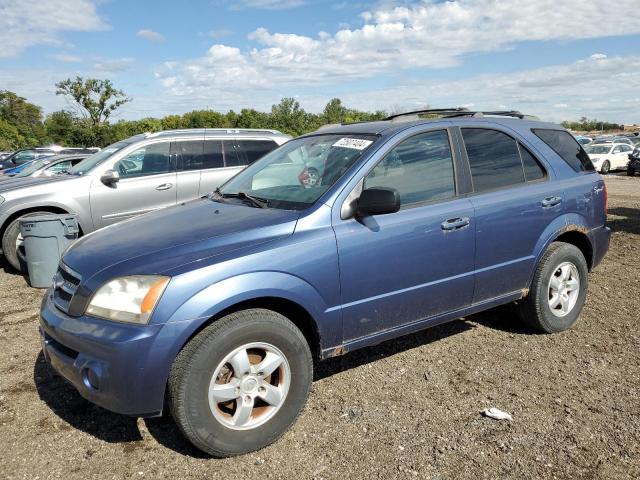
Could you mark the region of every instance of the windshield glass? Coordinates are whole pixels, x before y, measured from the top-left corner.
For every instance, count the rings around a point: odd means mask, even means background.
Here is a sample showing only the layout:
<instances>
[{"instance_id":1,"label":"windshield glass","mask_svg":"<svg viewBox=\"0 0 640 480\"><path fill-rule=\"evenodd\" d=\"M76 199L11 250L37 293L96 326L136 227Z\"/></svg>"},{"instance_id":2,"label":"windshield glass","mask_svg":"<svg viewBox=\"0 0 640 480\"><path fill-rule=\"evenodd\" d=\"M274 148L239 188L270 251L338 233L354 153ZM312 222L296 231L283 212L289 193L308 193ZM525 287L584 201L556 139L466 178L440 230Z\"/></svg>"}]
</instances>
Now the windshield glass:
<instances>
[{"instance_id":1,"label":"windshield glass","mask_svg":"<svg viewBox=\"0 0 640 480\"><path fill-rule=\"evenodd\" d=\"M15 175L15 177L25 177L30 175L49 163L49 161L45 160L37 160L29 163L26 167L21 169L20 172Z\"/></svg>"},{"instance_id":2,"label":"windshield glass","mask_svg":"<svg viewBox=\"0 0 640 480\"><path fill-rule=\"evenodd\" d=\"M609 145L590 145L592 146L587 146L585 147L585 151L589 154L608 154L612 147Z\"/></svg>"},{"instance_id":3,"label":"windshield glass","mask_svg":"<svg viewBox=\"0 0 640 480\"><path fill-rule=\"evenodd\" d=\"M112 155L123 148L129 145L130 143L125 141L121 141L113 144L92 155L68 170L67 173L74 175L83 175L104 162Z\"/></svg>"},{"instance_id":4,"label":"windshield glass","mask_svg":"<svg viewBox=\"0 0 640 480\"><path fill-rule=\"evenodd\" d=\"M306 137L293 140L270 153L241 172L224 185L220 192L224 197L248 195L264 202L267 207L297 210L305 209L315 203L363 154L378 138L373 135L338 135L332 134Z\"/></svg>"}]
</instances>

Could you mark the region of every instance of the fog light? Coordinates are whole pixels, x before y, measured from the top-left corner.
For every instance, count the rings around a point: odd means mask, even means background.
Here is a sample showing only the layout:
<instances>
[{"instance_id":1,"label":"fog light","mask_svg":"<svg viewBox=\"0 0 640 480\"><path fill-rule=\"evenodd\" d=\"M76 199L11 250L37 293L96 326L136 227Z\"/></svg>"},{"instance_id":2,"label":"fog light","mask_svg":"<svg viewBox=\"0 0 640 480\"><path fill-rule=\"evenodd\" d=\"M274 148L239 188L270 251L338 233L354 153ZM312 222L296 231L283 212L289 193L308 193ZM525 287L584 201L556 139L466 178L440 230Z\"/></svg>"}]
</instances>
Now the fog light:
<instances>
[{"instance_id":1,"label":"fog light","mask_svg":"<svg viewBox=\"0 0 640 480\"><path fill-rule=\"evenodd\" d=\"M82 375L83 379L83 382L87 388L94 390L99 390L99 378L97 374L93 370L89 368L85 368Z\"/></svg>"}]
</instances>

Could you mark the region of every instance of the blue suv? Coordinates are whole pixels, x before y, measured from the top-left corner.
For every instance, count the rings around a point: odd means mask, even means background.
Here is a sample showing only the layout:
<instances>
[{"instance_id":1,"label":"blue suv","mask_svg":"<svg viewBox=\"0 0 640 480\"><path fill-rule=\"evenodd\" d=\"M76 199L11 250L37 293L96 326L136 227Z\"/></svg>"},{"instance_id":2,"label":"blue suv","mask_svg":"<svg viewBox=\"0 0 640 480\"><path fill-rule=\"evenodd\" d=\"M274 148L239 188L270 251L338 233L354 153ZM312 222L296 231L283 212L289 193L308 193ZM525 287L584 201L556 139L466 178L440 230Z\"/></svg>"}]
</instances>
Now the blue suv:
<instances>
[{"instance_id":1,"label":"blue suv","mask_svg":"<svg viewBox=\"0 0 640 480\"><path fill-rule=\"evenodd\" d=\"M329 126L285 143L205 197L102 229L84 237L67 250L42 304L40 329L45 357L86 399L114 412L135 416L158 416L168 408L182 432L196 447L216 457L241 454L269 445L291 426L305 405L312 379L314 362L514 301L525 323L547 333L566 331L577 319L585 302L589 271L600 262L608 248L610 232L605 224L607 196L604 182L577 141L563 128L514 112L472 112L454 109L391 116L384 121Z\"/></svg>"}]
</instances>

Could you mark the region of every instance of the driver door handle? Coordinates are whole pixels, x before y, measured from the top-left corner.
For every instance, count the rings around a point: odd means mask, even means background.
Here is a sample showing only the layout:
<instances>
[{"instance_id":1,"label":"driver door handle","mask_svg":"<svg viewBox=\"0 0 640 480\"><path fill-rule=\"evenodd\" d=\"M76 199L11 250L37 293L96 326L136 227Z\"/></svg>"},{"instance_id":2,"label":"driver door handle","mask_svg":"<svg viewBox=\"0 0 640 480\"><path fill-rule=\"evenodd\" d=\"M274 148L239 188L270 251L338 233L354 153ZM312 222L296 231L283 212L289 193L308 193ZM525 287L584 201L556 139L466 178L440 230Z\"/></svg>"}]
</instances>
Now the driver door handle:
<instances>
[{"instance_id":1,"label":"driver door handle","mask_svg":"<svg viewBox=\"0 0 640 480\"><path fill-rule=\"evenodd\" d=\"M171 183L165 183L156 187L156 190L160 191L165 190L171 189L173 186L173 184Z\"/></svg>"},{"instance_id":2,"label":"driver door handle","mask_svg":"<svg viewBox=\"0 0 640 480\"><path fill-rule=\"evenodd\" d=\"M441 225L442 230L446 231L450 231L459 230L468 227L470 223L470 219L466 217L458 217L454 218L451 218L444 221Z\"/></svg>"}]
</instances>

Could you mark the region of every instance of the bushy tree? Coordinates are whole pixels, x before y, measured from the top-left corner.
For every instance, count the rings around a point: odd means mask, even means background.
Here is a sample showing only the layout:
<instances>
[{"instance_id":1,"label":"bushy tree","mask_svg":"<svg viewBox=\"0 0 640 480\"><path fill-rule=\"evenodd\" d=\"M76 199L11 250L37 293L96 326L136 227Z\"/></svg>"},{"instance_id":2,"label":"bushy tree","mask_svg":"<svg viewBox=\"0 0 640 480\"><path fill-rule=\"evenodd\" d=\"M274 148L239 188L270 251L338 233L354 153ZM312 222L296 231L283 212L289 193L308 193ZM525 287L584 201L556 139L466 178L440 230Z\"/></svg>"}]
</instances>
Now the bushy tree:
<instances>
[{"instance_id":1,"label":"bushy tree","mask_svg":"<svg viewBox=\"0 0 640 480\"><path fill-rule=\"evenodd\" d=\"M73 80L69 78L56 84L57 89L56 94L65 96L72 100L74 106L83 118L88 118L93 125L99 125L107 121L114 112L123 105L131 101L122 90L117 90L109 80L94 79L90 78L86 80L79 76Z\"/></svg>"}]
</instances>

